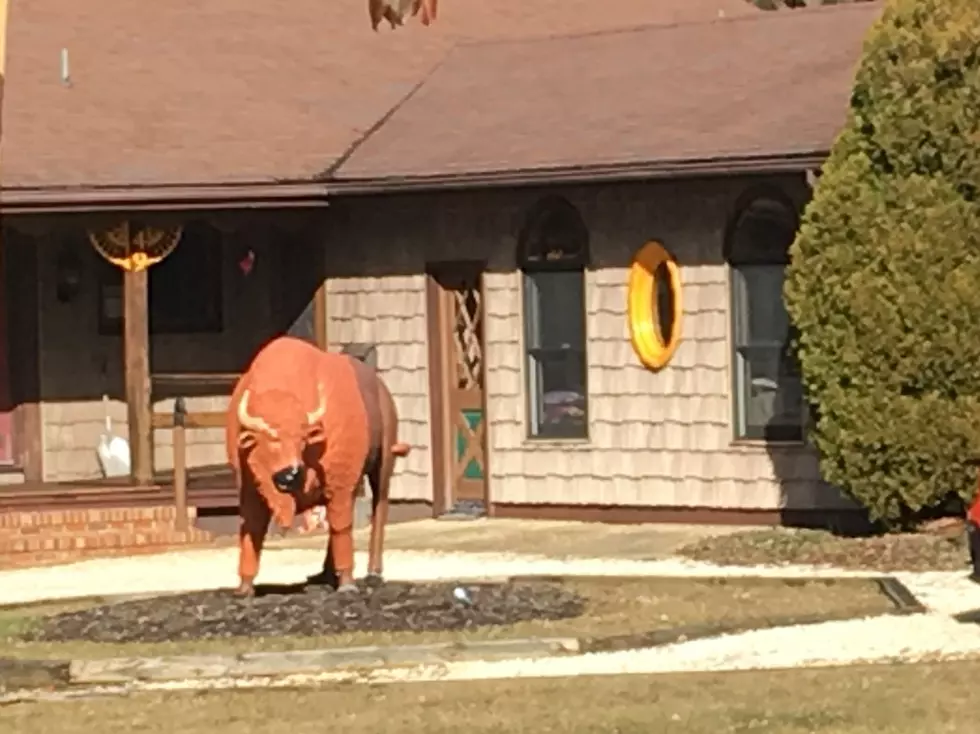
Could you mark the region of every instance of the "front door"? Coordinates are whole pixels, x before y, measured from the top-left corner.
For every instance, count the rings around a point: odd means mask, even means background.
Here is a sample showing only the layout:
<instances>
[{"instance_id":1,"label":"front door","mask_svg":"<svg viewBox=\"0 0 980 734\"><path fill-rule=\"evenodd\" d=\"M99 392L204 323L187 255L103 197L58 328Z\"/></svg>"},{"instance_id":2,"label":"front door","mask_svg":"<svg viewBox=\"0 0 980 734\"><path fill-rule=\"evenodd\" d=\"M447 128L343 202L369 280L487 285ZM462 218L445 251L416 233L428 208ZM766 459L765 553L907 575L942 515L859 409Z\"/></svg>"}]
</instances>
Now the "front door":
<instances>
[{"instance_id":1,"label":"front door","mask_svg":"<svg viewBox=\"0 0 980 734\"><path fill-rule=\"evenodd\" d=\"M441 385L437 386L440 400L433 400L433 407L442 402L441 409L432 410L433 419L442 421L441 430L435 431L438 443L434 460L442 463L442 477L444 500L436 503L451 517L477 517L485 515L488 491L486 448L487 443L485 390L483 263L465 262L440 265L429 269L435 293L430 303L430 336L438 342L430 346L430 354L438 360Z\"/></svg>"}]
</instances>

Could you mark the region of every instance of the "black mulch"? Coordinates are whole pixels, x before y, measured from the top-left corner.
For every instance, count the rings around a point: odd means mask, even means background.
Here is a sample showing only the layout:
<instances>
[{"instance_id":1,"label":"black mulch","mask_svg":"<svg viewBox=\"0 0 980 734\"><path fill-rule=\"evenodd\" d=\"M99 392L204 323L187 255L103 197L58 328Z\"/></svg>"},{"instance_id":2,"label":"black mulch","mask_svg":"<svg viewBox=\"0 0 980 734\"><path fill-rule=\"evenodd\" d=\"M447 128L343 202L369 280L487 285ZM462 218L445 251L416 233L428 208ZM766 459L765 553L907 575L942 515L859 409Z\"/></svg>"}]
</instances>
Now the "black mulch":
<instances>
[{"instance_id":1,"label":"black mulch","mask_svg":"<svg viewBox=\"0 0 980 734\"><path fill-rule=\"evenodd\" d=\"M44 617L21 637L29 641L58 641L81 640L110 643L153 642L219 639L238 637L317 636L356 631L420 631L457 630L490 625L508 625L523 621L564 619L582 615L585 599L555 583L458 584L454 583L419 584L388 582L375 588L361 582L357 593L339 593L326 586L258 589L256 597L242 600L226 590L200 592L118 603Z\"/></svg>"}]
</instances>

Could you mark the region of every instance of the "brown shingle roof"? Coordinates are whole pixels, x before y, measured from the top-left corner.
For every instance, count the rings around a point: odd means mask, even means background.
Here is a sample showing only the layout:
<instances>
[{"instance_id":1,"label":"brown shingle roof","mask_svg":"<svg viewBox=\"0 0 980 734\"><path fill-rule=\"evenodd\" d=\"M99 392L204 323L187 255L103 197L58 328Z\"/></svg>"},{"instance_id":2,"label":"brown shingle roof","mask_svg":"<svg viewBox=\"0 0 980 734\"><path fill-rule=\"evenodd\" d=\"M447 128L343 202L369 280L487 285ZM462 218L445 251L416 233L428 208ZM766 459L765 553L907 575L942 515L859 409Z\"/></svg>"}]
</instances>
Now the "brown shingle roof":
<instances>
[{"instance_id":1,"label":"brown shingle roof","mask_svg":"<svg viewBox=\"0 0 980 734\"><path fill-rule=\"evenodd\" d=\"M728 15L757 12L744 0L451 0L441 3L438 21L426 29L415 21L396 31L371 32L364 0L290 0L283 2L232 0L26 0L11 3L8 22L7 77L3 102L2 177L4 188L225 183L307 179L324 170L408 92L461 39L519 37L682 21L713 16L722 8ZM72 84L65 87L60 78L61 48L67 49Z\"/></svg>"},{"instance_id":2,"label":"brown shingle roof","mask_svg":"<svg viewBox=\"0 0 980 734\"><path fill-rule=\"evenodd\" d=\"M751 17L666 27L654 27L535 41L482 43L458 47L431 77L336 171L340 179L395 179L660 162L719 160L827 152L843 122L864 35L882 9L878 2L807 10L764 13Z\"/></svg>"}]
</instances>

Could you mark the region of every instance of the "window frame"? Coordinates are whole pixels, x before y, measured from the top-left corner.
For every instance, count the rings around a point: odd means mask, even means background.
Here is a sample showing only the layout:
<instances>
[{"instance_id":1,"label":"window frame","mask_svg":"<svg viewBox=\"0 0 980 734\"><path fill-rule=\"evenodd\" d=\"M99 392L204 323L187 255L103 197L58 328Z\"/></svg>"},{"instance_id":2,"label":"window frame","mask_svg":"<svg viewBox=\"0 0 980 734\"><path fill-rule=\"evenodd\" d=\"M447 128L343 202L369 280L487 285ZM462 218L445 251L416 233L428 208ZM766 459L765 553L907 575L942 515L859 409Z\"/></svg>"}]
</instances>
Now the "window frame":
<instances>
[{"instance_id":1,"label":"window frame","mask_svg":"<svg viewBox=\"0 0 980 734\"><path fill-rule=\"evenodd\" d=\"M788 217L795 235L799 232L801 209L782 189L768 185L750 187L737 200L725 231L724 256L728 274L730 381L732 393L730 397L732 441L736 444L765 444L800 445L805 443L810 410L803 390L799 362L793 348L797 333L790 319L784 356L793 361L792 373L800 385L800 421L798 426L792 427L788 425L764 426L761 431L753 431L743 415L747 412L746 397L749 391L740 367L745 352L759 346L749 336L743 343L740 339L740 324L748 314L743 314L738 281L740 274L751 268L781 268L784 275L790 261L789 250L792 240L780 257L768 257L764 254L744 256L735 251L736 236L746 215L759 200L777 204Z\"/></svg>"},{"instance_id":2,"label":"window frame","mask_svg":"<svg viewBox=\"0 0 980 734\"><path fill-rule=\"evenodd\" d=\"M588 370L588 347L587 282L586 272L589 261L589 232L577 208L562 196L548 196L538 201L529 211L518 237L517 264L520 275L521 300L522 362L525 415L525 440L533 442L565 441L586 442L590 439L590 404ZM538 333L532 334L531 312L539 308L539 304L530 302L535 288L532 283L536 275L541 273L565 273L578 276L582 298L581 321L581 347L565 348L530 345L540 341L540 324L536 324ZM543 358L561 356L575 353L581 361L584 418L582 431L547 429L539 419L544 392L537 384L535 365ZM549 257L540 253L539 247L532 244L531 239L540 233L541 220L549 216L563 217L575 240L573 252L569 255ZM538 255L532 258L532 246Z\"/></svg>"}]
</instances>

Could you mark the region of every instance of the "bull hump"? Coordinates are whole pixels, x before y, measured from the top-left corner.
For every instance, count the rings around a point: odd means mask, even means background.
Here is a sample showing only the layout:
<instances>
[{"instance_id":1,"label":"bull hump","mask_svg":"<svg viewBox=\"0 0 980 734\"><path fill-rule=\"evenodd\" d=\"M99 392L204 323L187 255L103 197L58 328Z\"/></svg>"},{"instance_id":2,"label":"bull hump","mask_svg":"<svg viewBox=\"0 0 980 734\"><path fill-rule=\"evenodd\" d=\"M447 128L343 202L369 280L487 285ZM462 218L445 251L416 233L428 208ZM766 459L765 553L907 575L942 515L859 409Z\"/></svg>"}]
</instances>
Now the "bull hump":
<instances>
[{"instance_id":1,"label":"bull hump","mask_svg":"<svg viewBox=\"0 0 980 734\"><path fill-rule=\"evenodd\" d=\"M248 376L248 386L253 394L275 391L294 395L311 410L315 408L318 400L317 384L322 385L328 404L328 411L333 412L330 407L348 404L355 395L363 401L363 378L358 374L357 367L361 363L344 355L322 352L314 348L314 352L290 356L301 356L301 359L272 359L272 354L260 355L253 363Z\"/></svg>"}]
</instances>

